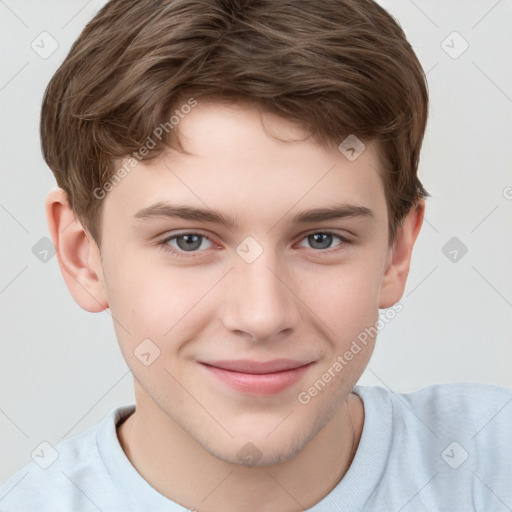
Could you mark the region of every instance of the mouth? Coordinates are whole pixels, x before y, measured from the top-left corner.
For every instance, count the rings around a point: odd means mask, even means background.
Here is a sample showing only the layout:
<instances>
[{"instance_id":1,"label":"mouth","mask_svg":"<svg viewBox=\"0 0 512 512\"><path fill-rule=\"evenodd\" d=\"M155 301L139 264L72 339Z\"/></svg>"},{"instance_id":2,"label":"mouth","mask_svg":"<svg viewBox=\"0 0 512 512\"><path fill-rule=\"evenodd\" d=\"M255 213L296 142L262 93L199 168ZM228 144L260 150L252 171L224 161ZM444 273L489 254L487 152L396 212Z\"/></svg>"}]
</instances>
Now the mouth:
<instances>
[{"instance_id":1,"label":"mouth","mask_svg":"<svg viewBox=\"0 0 512 512\"><path fill-rule=\"evenodd\" d=\"M276 359L271 361L262 362L246 360L239 360L200 362L201 366L207 370L211 375L229 387L243 393L253 395L272 395L281 392L295 384L302 378L304 374L316 361L302 361L286 359Z\"/></svg>"}]
</instances>

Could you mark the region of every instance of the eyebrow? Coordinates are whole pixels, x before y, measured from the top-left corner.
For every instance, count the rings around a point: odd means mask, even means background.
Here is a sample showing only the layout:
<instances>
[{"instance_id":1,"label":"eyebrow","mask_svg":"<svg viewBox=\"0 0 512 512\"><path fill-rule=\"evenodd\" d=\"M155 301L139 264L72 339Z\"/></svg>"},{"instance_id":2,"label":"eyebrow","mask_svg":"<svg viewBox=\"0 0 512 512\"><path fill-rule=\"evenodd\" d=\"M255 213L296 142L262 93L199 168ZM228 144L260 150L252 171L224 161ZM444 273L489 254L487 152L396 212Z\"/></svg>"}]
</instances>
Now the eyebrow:
<instances>
[{"instance_id":1,"label":"eyebrow","mask_svg":"<svg viewBox=\"0 0 512 512\"><path fill-rule=\"evenodd\" d=\"M212 210L184 205L175 205L165 202L157 202L150 206L142 209L133 216L136 219L145 221L157 218L176 218L187 220L214 223L223 225L229 228L237 227L238 223L234 217ZM294 224L302 224L337 219L358 217L367 218L373 218L374 214L372 210L364 206L341 203L324 207L300 211L291 219Z\"/></svg>"}]
</instances>

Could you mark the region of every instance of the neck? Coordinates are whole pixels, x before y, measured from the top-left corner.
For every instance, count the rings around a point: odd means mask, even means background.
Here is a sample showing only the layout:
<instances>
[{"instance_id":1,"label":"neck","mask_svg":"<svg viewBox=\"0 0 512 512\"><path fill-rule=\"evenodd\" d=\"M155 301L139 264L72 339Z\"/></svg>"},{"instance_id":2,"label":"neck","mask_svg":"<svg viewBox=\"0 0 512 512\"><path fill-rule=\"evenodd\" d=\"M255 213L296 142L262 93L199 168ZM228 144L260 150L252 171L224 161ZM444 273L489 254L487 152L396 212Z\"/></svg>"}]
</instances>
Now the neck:
<instances>
[{"instance_id":1,"label":"neck","mask_svg":"<svg viewBox=\"0 0 512 512\"><path fill-rule=\"evenodd\" d=\"M178 504L203 512L233 512L243 510L247 512L268 512L278 510L285 512L298 512L311 507L329 493L343 477L350 465L360 440L364 419L364 411L361 400L355 395L351 394L333 417L304 447L296 456L280 464L249 467L225 462L207 452L185 431L173 422L159 409L166 421L154 421L154 409L147 412L137 404L136 412L118 427L118 436L122 447L129 460L145 480L160 493Z\"/></svg>"}]
</instances>

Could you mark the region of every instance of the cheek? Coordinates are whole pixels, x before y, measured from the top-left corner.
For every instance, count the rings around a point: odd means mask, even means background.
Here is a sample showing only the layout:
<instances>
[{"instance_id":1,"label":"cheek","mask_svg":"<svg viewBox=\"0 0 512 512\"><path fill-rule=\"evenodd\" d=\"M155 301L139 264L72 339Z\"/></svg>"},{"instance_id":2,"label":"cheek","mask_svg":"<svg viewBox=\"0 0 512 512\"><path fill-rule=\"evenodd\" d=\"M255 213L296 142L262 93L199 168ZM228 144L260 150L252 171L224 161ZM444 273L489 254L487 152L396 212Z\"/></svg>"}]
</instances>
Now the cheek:
<instances>
[{"instance_id":1,"label":"cheek","mask_svg":"<svg viewBox=\"0 0 512 512\"><path fill-rule=\"evenodd\" d=\"M109 306L113 317L124 329L117 325L116 330L122 341L134 344L145 338L153 339L160 344L171 339L174 333L179 331L181 336L187 337L183 330L193 317L195 326L197 326L198 313L202 307L201 302L218 279L217 275L191 267L172 268L154 260L145 262L132 258L123 260L122 264L110 267L108 282L109 286Z\"/></svg>"},{"instance_id":2,"label":"cheek","mask_svg":"<svg viewBox=\"0 0 512 512\"><path fill-rule=\"evenodd\" d=\"M367 261L361 257L344 263L336 267L329 267L319 268L309 276L301 275L297 283L298 295L308 307L322 321L328 337L342 344L368 326L373 325L378 317L378 297L381 274L379 267L374 261Z\"/></svg>"},{"instance_id":3,"label":"cheek","mask_svg":"<svg viewBox=\"0 0 512 512\"><path fill-rule=\"evenodd\" d=\"M108 284L109 305L119 341L131 350L145 338L153 339L162 349L178 336L184 342L208 324L221 304L216 300L210 300L220 292L214 289L218 284L222 288L229 280L218 282L226 270L207 266L170 266L155 258L147 259L131 250L131 256L111 258L104 266ZM367 249L337 265L309 265L290 270L286 279L294 293L288 298L324 331L326 337L341 345L348 343L366 327L374 324L378 316L378 292L381 277L381 270L372 250Z\"/></svg>"}]
</instances>

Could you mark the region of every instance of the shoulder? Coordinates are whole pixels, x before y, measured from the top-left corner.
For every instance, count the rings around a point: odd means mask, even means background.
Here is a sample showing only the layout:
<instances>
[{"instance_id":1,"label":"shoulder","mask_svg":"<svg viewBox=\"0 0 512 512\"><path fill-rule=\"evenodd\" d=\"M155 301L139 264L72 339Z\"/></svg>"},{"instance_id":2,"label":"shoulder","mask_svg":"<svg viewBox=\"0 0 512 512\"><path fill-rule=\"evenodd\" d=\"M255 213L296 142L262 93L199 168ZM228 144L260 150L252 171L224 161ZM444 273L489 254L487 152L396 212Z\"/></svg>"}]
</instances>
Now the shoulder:
<instances>
[{"instance_id":1,"label":"shoulder","mask_svg":"<svg viewBox=\"0 0 512 512\"><path fill-rule=\"evenodd\" d=\"M0 486L0 511L5 512L42 512L60 510L71 510L83 512L91 510L97 511L100 504L112 490L107 488L109 476L101 458L97 445L97 431L101 424L97 424L81 433L53 446L47 442L40 443L32 453L32 460L18 470Z\"/></svg>"},{"instance_id":2,"label":"shoulder","mask_svg":"<svg viewBox=\"0 0 512 512\"><path fill-rule=\"evenodd\" d=\"M445 431L452 431L454 425L463 426L463 431L470 433L475 436L482 434L484 437L501 430L504 435L512 423L512 389L504 387L477 383L451 383L449 384L435 384L410 393L403 393L395 396L398 408L409 406L413 410L417 410L425 413L430 424L441 434Z\"/></svg>"},{"instance_id":3,"label":"shoulder","mask_svg":"<svg viewBox=\"0 0 512 512\"><path fill-rule=\"evenodd\" d=\"M400 393L378 386L356 386L353 391L362 398L365 409L365 427L370 431L385 431L387 435L379 437L379 443L386 443L384 475L402 475L401 484L412 490L425 488L411 504L411 510L423 503L429 511L439 500L450 505L449 510L495 510L497 495L502 501L512 503L512 488L509 483L512 470L512 389L493 385L469 383L431 385L412 392ZM391 494L396 481L390 477L382 484ZM404 467L408 468L407 473L402 472Z\"/></svg>"},{"instance_id":4,"label":"shoulder","mask_svg":"<svg viewBox=\"0 0 512 512\"><path fill-rule=\"evenodd\" d=\"M474 428L479 429L487 426L499 429L505 426L510 426L512 419L512 388L485 384L464 382L460 383L436 384L427 386L411 392L395 392L389 389L378 386L356 386L354 391L361 396L366 406L373 407L378 403L386 403L390 408L395 419L401 417L415 416L419 420L424 419L434 428L443 430L452 424L464 422L466 429Z\"/></svg>"}]
</instances>

